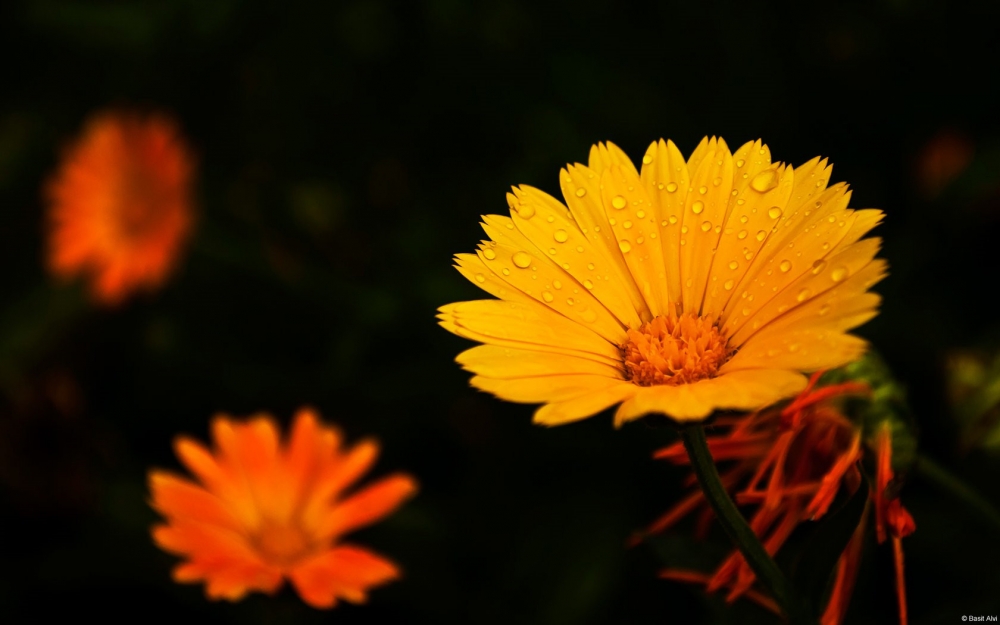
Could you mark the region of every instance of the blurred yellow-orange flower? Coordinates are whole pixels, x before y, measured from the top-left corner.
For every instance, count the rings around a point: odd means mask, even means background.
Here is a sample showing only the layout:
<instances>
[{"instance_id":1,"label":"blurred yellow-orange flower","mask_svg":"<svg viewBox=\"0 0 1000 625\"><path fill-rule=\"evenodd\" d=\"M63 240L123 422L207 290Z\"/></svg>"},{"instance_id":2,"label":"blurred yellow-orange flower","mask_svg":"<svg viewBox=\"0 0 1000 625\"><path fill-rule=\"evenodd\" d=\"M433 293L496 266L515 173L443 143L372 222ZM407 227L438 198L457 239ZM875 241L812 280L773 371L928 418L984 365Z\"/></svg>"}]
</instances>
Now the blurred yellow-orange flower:
<instances>
[{"instance_id":1,"label":"blurred yellow-orange flower","mask_svg":"<svg viewBox=\"0 0 1000 625\"><path fill-rule=\"evenodd\" d=\"M177 455L196 478L196 482L158 469L149 472L152 506L166 518L166 523L153 528L153 538L158 546L185 559L172 573L177 582L205 582L208 598L238 600L251 591L276 592L287 577L305 602L316 608L331 608L341 599L362 604L369 589L399 577L397 565L363 548L340 543L344 534L382 519L416 492L416 482L408 475L394 474L346 495L345 491L373 465L378 453L378 444L369 440L343 450L340 432L322 424L314 412L305 408L297 413L287 442L281 445L278 425L265 414L241 423L220 415L211 424L216 449L212 452L191 439L180 437L174 442Z\"/></svg>"},{"instance_id":2,"label":"blurred yellow-orange flower","mask_svg":"<svg viewBox=\"0 0 1000 625\"><path fill-rule=\"evenodd\" d=\"M755 410L800 391L806 384L805 372L841 366L863 354L866 342L846 332L876 315L880 298L867 290L886 274L887 264L876 257L881 239L862 237L882 219L882 211L848 209L850 193L844 182L828 186L832 167L818 157L798 167L772 162L769 149L759 141L747 143L732 154L723 139L704 139L686 162L673 142L654 141L642 159L641 171L611 142L592 147L588 165L569 165L559 174L565 204L535 188L520 185L507 195L511 216L483 216L487 236L475 254L458 254L455 261L461 274L498 299L463 302L442 306L438 320L450 332L484 343L460 354L456 360L474 374L472 385L511 401L546 404L535 413L535 422L554 425L582 419L619 403L615 424L659 412L681 421L701 420L717 409Z\"/></svg>"},{"instance_id":3,"label":"blurred yellow-orange flower","mask_svg":"<svg viewBox=\"0 0 1000 625\"><path fill-rule=\"evenodd\" d=\"M167 277L190 230L193 221L192 190L193 160L174 123L161 115L142 115L104 111L89 120L80 138L68 148L57 171L46 187L49 232L48 263L52 272L63 278L86 273L94 299L106 304L116 304L135 290L157 288Z\"/></svg>"}]
</instances>

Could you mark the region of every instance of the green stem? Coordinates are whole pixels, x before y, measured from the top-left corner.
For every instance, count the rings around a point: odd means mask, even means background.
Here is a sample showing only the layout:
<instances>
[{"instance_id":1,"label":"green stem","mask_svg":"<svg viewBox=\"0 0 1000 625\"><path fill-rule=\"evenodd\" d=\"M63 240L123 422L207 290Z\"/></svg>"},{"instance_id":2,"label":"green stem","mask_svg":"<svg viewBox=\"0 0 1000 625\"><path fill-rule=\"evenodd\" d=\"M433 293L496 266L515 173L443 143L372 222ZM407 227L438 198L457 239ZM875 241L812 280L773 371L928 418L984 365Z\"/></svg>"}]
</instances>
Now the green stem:
<instances>
[{"instance_id":1,"label":"green stem","mask_svg":"<svg viewBox=\"0 0 1000 625\"><path fill-rule=\"evenodd\" d=\"M1000 530L1000 511L980 493L943 467L924 455L918 455L915 467L918 474L941 488L979 513L982 519L986 521L996 530Z\"/></svg>"},{"instance_id":2,"label":"green stem","mask_svg":"<svg viewBox=\"0 0 1000 625\"><path fill-rule=\"evenodd\" d=\"M761 582L781 607L792 625L812 623L803 605L796 595L787 579L763 546L738 509L722 484L716 466L708 448L704 427L700 424L681 427L680 433L691 463L706 498L714 510L724 529Z\"/></svg>"}]
</instances>

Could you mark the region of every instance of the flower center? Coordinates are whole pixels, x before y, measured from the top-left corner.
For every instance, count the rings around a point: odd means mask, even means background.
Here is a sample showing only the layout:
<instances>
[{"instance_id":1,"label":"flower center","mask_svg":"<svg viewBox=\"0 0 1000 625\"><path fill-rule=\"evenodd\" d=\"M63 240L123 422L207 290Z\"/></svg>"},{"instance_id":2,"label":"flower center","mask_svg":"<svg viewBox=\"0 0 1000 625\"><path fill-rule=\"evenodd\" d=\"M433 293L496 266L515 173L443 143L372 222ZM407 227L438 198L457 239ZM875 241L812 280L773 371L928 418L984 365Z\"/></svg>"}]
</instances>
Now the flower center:
<instances>
[{"instance_id":1,"label":"flower center","mask_svg":"<svg viewBox=\"0 0 1000 625\"><path fill-rule=\"evenodd\" d=\"M711 318L687 313L675 319L660 315L637 329L631 329L627 331L628 340L622 348L626 377L633 383L641 386L686 384L713 377L730 355L725 339Z\"/></svg>"},{"instance_id":2,"label":"flower center","mask_svg":"<svg viewBox=\"0 0 1000 625\"><path fill-rule=\"evenodd\" d=\"M276 565L287 565L295 562L313 550L314 545L303 529L294 524L285 524L265 522L254 537L254 543L260 554L268 561Z\"/></svg>"}]
</instances>

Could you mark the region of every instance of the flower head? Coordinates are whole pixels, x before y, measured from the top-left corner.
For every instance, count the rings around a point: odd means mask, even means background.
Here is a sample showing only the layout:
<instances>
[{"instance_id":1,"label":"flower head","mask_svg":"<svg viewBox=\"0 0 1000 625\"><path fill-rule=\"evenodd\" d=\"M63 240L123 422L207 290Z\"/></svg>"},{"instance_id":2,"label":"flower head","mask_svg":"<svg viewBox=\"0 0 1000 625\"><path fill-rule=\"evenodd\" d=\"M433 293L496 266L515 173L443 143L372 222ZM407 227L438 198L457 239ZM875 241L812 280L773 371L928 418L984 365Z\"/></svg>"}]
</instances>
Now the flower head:
<instances>
[{"instance_id":1,"label":"flower head","mask_svg":"<svg viewBox=\"0 0 1000 625\"><path fill-rule=\"evenodd\" d=\"M153 540L162 548L186 558L172 573L176 582L206 582L206 595L236 601L252 590L274 594L287 577L305 602L316 608L332 608L340 598L355 603L365 602L368 589L399 577L396 565L363 548L339 543L342 535L387 516L417 489L412 477L394 474L345 496L345 491L370 468L379 453L377 444L368 440L342 451L340 435L335 429L322 425L312 411L303 408L296 415L287 444L280 444L277 424L265 414L241 423L220 415L211 423L216 449L212 452L189 438L179 437L174 445L178 456L196 478L197 482L159 470L149 472L152 505L168 522L153 528Z\"/></svg>"},{"instance_id":2,"label":"flower head","mask_svg":"<svg viewBox=\"0 0 1000 625\"><path fill-rule=\"evenodd\" d=\"M584 418L617 404L616 425L656 411L681 421L703 419L717 409L755 410L800 391L807 383L803 373L843 365L863 353L865 342L845 332L875 316L880 297L867 291L886 274L886 262L875 258L881 240L862 237L883 218L880 210L849 210L850 193L843 182L828 187L832 167L818 157L796 168L771 161L769 149L759 141L747 143L733 154L722 139L704 139L686 162L672 141L652 143L638 171L626 155L611 142L592 147L588 165L568 165L559 176L566 205L536 188L521 185L507 195L511 216L483 216L487 236L475 254L458 254L455 261L461 274L498 299L455 303L440 308L439 323L451 332L484 343L460 354L456 360L475 375L470 383L505 400L545 404L535 414L536 423L555 425Z\"/></svg>"},{"instance_id":3,"label":"flower head","mask_svg":"<svg viewBox=\"0 0 1000 625\"><path fill-rule=\"evenodd\" d=\"M59 168L47 187L49 234L48 263L53 274L66 278L81 273L89 275L92 295L103 304L114 304L140 288L154 288L160 285L169 273L190 230L193 218L191 193L192 157L173 123L165 117L154 115L146 117L117 113L101 113L89 121L82 135L65 153Z\"/></svg>"},{"instance_id":4,"label":"flower head","mask_svg":"<svg viewBox=\"0 0 1000 625\"><path fill-rule=\"evenodd\" d=\"M869 508L875 507L879 543L885 539L886 527L894 538L897 562L897 590L902 624L907 622L900 539L915 529L914 521L898 499L898 484L890 488L894 475L891 468L891 429L886 421L877 426L875 435L865 442L864 425L846 415L839 404L849 396L871 397L871 388L862 381L847 381L818 387L819 373L813 375L806 389L785 406L758 411L744 416L720 420L726 431L707 439L714 460L732 465L721 474L721 480L739 504L755 507L749 524L772 556L782 547L796 527L807 521L817 520L826 515L839 492L855 493L863 478L860 466L866 448L873 453L877 470L868 505L838 563L833 589L822 619L823 625L835 625L843 621L856 578ZM729 601L745 596L771 609L777 608L770 598L752 589L756 576L739 552L734 550L710 577L693 571L670 569L661 575L668 579L704 583L709 593L727 587ZM644 534L660 532L700 507L699 533L704 533L713 516L700 490L695 492L661 517ZM689 462L680 442L656 453L656 457L680 464Z\"/></svg>"}]
</instances>

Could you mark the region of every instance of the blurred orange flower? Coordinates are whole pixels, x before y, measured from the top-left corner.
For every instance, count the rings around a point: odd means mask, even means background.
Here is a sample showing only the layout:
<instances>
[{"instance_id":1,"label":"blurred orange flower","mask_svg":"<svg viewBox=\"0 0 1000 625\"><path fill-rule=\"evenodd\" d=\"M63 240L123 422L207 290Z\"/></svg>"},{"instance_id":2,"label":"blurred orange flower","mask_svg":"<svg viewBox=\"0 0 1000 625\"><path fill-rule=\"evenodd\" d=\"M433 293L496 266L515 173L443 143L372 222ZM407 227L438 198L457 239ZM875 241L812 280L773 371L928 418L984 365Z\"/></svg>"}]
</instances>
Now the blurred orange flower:
<instances>
[{"instance_id":1,"label":"blurred orange flower","mask_svg":"<svg viewBox=\"0 0 1000 625\"><path fill-rule=\"evenodd\" d=\"M103 112L90 119L81 137L67 149L58 170L46 187L49 232L48 263L52 272L61 278L88 273L92 295L101 303L113 305L140 288L153 289L164 281L176 261L180 248L190 233L193 217L191 190L193 160L174 123L161 115L141 116L127 113Z\"/></svg>"},{"instance_id":2,"label":"blurred orange flower","mask_svg":"<svg viewBox=\"0 0 1000 625\"><path fill-rule=\"evenodd\" d=\"M157 469L149 473L152 506L167 518L167 523L153 527L153 540L163 549L186 558L172 573L177 582L205 582L207 597L235 601L255 590L271 594L277 591L287 577L305 602L316 608L332 608L339 599L362 604L369 589L400 577L395 564L365 549L339 543L344 534L384 518L416 492L416 482L408 475L394 474L345 496L344 492L372 466L380 448L370 439L342 451L340 432L320 423L315 412L304 408L297 413L286 445L281 445L278 425L268 415L259 415L241 423L220 415L213 420L214 452L183 436L174 441L177 455L200 483Z\"/></svg>"},{"instance_id":3,"label":"blurred orange flower","mask_svg":"<svg viewBox=\"0 0 1000 625\"><path fill-rule=\"evenodd\" d=\"M813 375L807 388L783 408L772 408L740 417L717 420L729 431L708 438L709 448L716 462L735 462L720 478L739 504L757 506L749 524L772 556L781 548L799 524L825 516L840 489L854 493L863 479L859 464L863 457L862 428L839 411L836 400L847 395L868 395L871 389L863 382L852 381L816 388L820 373ZM886 539L887 527L894 540L901 623L907 623L901 539L913 531L916 525L897 497L899 488L890 488L894 476L891 466L891 430L885 422L867 443L875 458L877 473L870 496L876 512L876 528L880 543ZM740 553L734 550L710 577L694 571L668 569L660 575L668 579L705 584L709 592L728 587L728 601L744 596L776 612L780 611L771 598L751 589L757 578ZM833 590L821 621L822 625L837 625L843 621L856 578L867 519L871 505L867 506L853 535L838 562ZM646 535L662 531L696 509L703 509L698 524L698 534L704 534L713 515L699 489L665 514L646 531ZM657 452L656 457L680 464L689 463L681 442Z\"/></svg>"}]
</instances>

